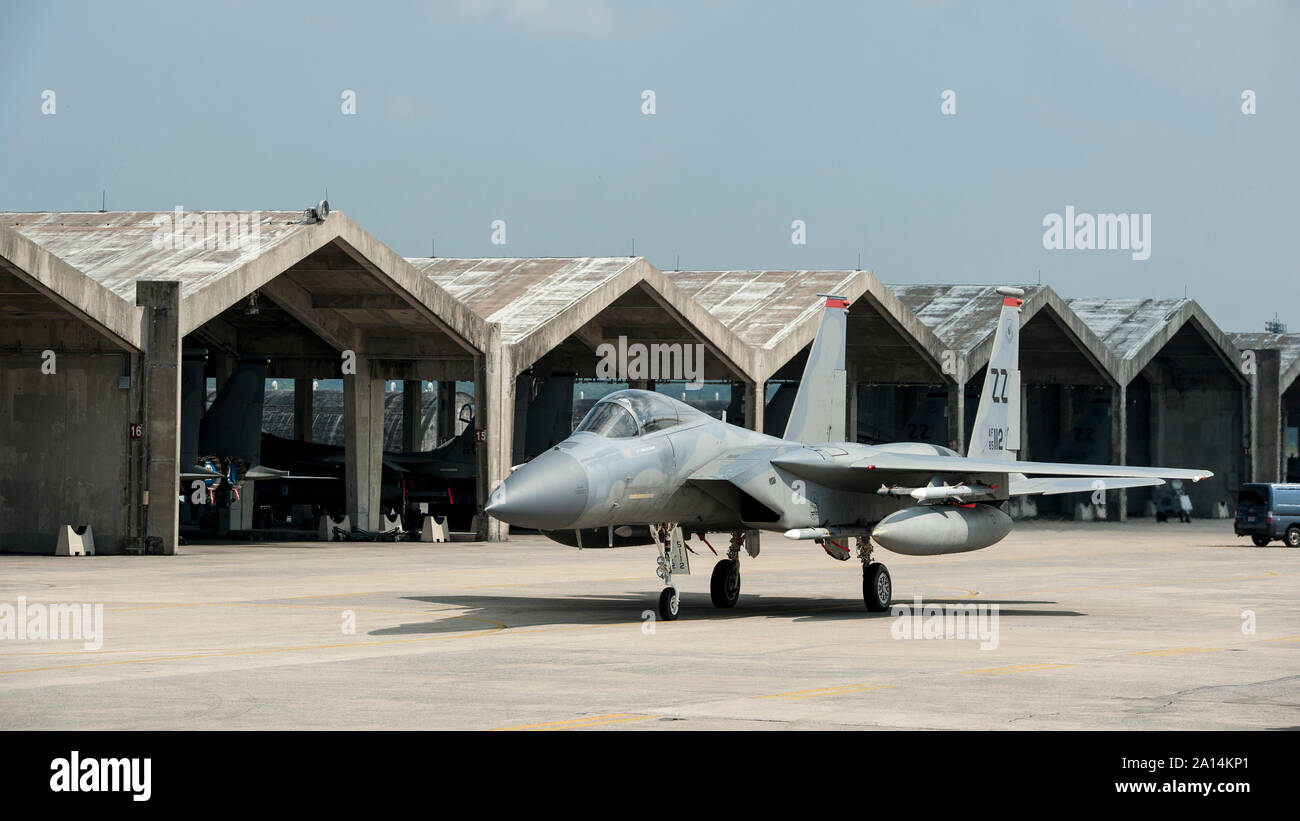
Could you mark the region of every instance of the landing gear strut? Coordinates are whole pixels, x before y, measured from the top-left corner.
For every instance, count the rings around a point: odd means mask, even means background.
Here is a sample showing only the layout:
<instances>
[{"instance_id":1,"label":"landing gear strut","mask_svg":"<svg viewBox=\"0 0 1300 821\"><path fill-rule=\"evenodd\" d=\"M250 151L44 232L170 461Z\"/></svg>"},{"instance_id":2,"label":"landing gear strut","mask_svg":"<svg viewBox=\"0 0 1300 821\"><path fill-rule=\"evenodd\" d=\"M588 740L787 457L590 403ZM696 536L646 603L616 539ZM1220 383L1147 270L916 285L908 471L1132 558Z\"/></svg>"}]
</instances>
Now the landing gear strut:
<instances>
[{"instance_id":1,"label":"landing gear strut","mask_svg":"<svg viewBox=\"0 0 1300 821\"><path fill-rule=\"evenodd\" d=\"M871 561L873 547L868 537L860 537L856 539L857 555L863 565L863 597L866 608L869 612L885 612L889 607L892 596L892 580L885 565Z\"/></svg>"},{"instance_id":2,"label":"landing gear strut","mask_svg":"<svg viewBox=\"0 0 1300 821\"><path fill-rule=\"evenodd\" d=\"M659 597L658 611L660 618L665 621L677 620L680 607L680 595L673 583L673 573L690 574L689 564L680 527L673 522L651 526L659 552L656 573L666 586Z\"/></svg>"},{"instance_id":3,"label":"landing gear strut","mask_svg":"<svg viewBox=\"0 0 1300 821\"><path fill-rule=\"evenodd\" d=\"M715 565L712 574L710 588L712 603L719 608L732 608L738 603L741 582L739 564L739 550L744 541L744 533L739 531L732 533L727 558L719 560Z\"/></svg>"}]
</instances>

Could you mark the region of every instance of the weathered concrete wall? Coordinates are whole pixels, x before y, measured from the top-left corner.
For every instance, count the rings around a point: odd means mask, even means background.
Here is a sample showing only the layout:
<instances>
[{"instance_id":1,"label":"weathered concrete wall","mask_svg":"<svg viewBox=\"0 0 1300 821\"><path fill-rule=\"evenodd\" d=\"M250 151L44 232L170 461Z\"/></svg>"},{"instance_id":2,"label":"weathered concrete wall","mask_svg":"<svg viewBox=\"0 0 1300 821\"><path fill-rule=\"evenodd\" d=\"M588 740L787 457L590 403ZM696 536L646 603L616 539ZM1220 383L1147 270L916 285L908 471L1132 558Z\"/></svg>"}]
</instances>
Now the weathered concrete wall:
<instances>
[{"instance_id":1,"label":"weathered concrete wall","mask_svg":"<svg viewBox=\"0 0 1300 821\"><path fill-rule=\"evenodd\" d=\"M360 355L356 357L356 372L344 376L345 486L347 512L353 527L364 530L374 531L380 529L381 519L380 501L381 497L384 403L384 380L373 376L367 359Z\"/></svg>"},{"instance_id":2,"label":"weathered concrete wall","mask_svg":"<svg viewBox=\"0 0 1300 821\"><path fill-rule=\"evenodd\" d=\"M1150 387L1144 377L1138 376L1125 389L1127 405L1126 416L1126 440L1125 454L1126 464L1143 466L1156 465L1151 446L1151 415L1152 411ZM1129 488L1125 493L1127 500L1127 512L1130 517L1144 517L1147 502L1154 500L1154 488Z\"/></svg>"},{"instance_id":3,"label":"weathered concrete wall","mask_svg":"<svg viewBox=\"0 0 1300 821\"><path fill-rule=\"evenodd\" d=\"M1256 371L1251 378L1251 404L1253 411L1251 422L1251 481L1271 483L1281 481L1283 473L1282 460L1282 428L1280 421L1282 415L1280 353L1277 349L1261 349L1256 352Z\"/></svg>"},{"instance_id":4,"label":"weathered concrete wall","mask_svg":"<svg viewBox=\"0 0 1300 821\"><path fill-rule=\"evenodd\" d=\"M93 528L97 553L117 553L127 530L126 494L131 391L118 388L118 377L124 372L126 353L57 353L54 374L42 374L40 349L14 353L5 340L0 346L9 350L0 355L0 551L53 554L60 526L88 524ZM65 335L75 337L79 323L68 322ZM12 327L0 333L8 337Z\"/></svg>"},{"instance_id":5,"label":"weathered concrete wall","mask_svg":"<svg viewBox=\"0 0 1300 821\"><path fill-rule=\"evenodd\" d=\"M1172 467L1207 468L1216 474L1209 479L1185 485L1193 502L1193 516L1208 517L1217 501L1226 500L1231 511L1235 506L1235 493L1247 473L1242 445L1243 407L1241 392L1199 388L1179 390L1167 387L1159 389L1152 385L1152 448L1158 464Z\"/></svg>"},{"instance_id":6,"label":"weathered concrete wall","mask_svg":"<svg viewBox=\"0 0 1300 821\"><path fill-rule=\"evenodd\" d=\"M150 553L175 555L179 540L179 510L178 503L180 460L181 335L179 329L181 306L179 283L172 281L140 281L136 287L136 304L145 309L141 318L141 337L144 353L140 386L144 396L143 439L147 461L146 471L147 485L142 501L147 510L144 550Z\"/></svg>"}]
</instances>

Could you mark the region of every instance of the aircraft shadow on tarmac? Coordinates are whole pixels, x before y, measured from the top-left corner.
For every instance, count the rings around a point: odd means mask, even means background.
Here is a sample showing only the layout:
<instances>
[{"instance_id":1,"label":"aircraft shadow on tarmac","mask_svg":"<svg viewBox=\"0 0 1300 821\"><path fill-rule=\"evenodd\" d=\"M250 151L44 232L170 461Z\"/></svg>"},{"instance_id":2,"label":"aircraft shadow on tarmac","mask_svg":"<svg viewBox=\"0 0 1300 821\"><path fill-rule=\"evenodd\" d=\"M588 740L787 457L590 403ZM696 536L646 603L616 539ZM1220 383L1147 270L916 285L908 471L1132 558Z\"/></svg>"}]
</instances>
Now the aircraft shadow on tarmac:
<instances>
[{"instance_id":1,"label":"aircraft shadow on tarmac","mask_svg":"<svg viewBox=\"0 0 1300 821\"><path fill-rule=\"evenodd\" d=\"M406 597L407 600L462 608L449 618L406 624L370 631L372 636L435 634L484 629L494 622L512 628L560 625L594 625L637 624L656 609L653 598L643 592L590 597L486 596L482 595ZM865 610L860 598L833 599L742 595L735 609L721 610L713 606L707 593L683 592L681 621L725 620L766 616L787 618L795 622L893 619L892 612L871 613ZM1070 610L1004 609L1009 605L1053 605L1057 602L1031 600L959 599L923 599L923 605L998 605L998 617L1080 617L1088 614ZM894 606L913 604L912 600L895 600Z\"/></svg>"}]
</instances>

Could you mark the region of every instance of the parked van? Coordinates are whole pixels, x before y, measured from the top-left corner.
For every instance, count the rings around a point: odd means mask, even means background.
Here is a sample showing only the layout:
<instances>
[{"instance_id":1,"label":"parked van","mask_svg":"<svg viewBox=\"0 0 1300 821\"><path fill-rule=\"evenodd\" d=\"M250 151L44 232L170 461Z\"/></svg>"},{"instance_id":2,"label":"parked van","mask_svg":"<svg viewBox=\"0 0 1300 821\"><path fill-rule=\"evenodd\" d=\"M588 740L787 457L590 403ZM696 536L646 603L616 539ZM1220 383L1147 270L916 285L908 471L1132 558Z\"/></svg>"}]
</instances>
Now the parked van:
<instances>
[{"instance_id":1,"label":"parked van","mask_svg":"<svg viewBox=\"0 0 1300 821\"><path fill-rule=\"evenodd\" d=\"M1234 531L1237 536L1250 536L1256 546L1265 546L1271 541L1281 539L1288 547L1300 547L1300 484L1252 484L1243 484L1239 492Z\"/></svg>"}]
</instances>

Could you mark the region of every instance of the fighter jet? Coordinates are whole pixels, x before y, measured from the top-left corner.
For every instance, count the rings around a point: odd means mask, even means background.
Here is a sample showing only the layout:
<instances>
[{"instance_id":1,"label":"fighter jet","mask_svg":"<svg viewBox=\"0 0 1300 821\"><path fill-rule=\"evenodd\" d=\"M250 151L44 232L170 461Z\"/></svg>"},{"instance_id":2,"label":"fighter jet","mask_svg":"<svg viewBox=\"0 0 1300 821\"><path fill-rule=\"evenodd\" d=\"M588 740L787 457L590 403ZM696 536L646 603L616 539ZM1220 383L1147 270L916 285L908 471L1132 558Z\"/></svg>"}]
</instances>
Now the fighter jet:
<instances>
[{"instance_id":1,"label":"fighter jet","mask_svg":"<svg viewBox=\"0 0 1300 821\"><path fill-rule=\"evenodd\" d=\"M557 542L585 548L656 544L658 574L664 585L657 608L662 619L676 619L681 605L674 577L691 573L685 538L694 533L707 545L707 533L731 534L727 555L714 564L709 590L715 607L734 608L740 595L740 548L755 558L759 552L758 531L777 532L794 541L815 543L834 559L849 560L851 538L863 568L862 594L867 611L887 610L893 591L889 570L874 559L873 544L903 555L937 555L978 550L999 542L1011 531L1012 521L1004 509L1010 496L1094 491L1163 484L1165 477L1198 481L1213 475L1208 470L1018 461L1021 397L1018 346L1022 289L998 288L1003 301L968 455L926 441L871 445L844 442L847 299L829 294L783 437L774 437L721 422L659 393L636 390L615 391L594 405L570 438L518 468L493 491L484 510L510 525L538 529Z\"/></svg>"}]
</instances>

